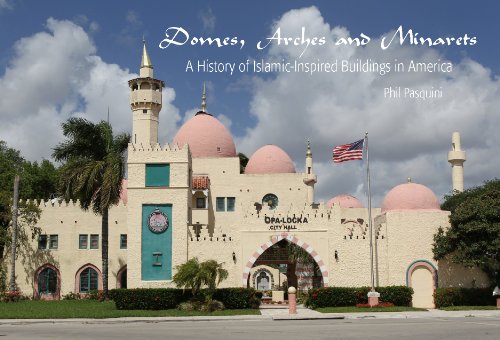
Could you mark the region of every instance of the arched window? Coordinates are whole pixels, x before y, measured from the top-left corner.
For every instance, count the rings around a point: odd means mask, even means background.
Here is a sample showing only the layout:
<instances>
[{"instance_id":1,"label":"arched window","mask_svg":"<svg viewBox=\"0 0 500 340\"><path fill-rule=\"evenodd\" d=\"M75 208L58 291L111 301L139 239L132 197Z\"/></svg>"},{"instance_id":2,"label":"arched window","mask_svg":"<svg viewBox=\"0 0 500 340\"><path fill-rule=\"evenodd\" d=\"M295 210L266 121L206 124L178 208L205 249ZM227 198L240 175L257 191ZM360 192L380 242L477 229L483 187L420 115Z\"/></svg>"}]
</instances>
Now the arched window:
<instances>
[{"instance_id":1,"label":"arched window","mask_svg":"<svg viewBox=\"0 0 500 340\"><path fill-rule=\"evenodd\" d=\"M97 271L90 267L87 267L87 268L80 272L80 293L88 293L93 290L97 290L98 288L98 275Z\"/></svg>"},{"instance_id":2,"label":"arched window","mask_svg":"<svg viewBox=\"0 0 500 340\"><path fill-rule=\"evenodd\" d=\"M57 291L57 273L53 268L47 267L41 271L38 275L38 294L43 295L55 294Z\"/></svg>"}]
</instances>

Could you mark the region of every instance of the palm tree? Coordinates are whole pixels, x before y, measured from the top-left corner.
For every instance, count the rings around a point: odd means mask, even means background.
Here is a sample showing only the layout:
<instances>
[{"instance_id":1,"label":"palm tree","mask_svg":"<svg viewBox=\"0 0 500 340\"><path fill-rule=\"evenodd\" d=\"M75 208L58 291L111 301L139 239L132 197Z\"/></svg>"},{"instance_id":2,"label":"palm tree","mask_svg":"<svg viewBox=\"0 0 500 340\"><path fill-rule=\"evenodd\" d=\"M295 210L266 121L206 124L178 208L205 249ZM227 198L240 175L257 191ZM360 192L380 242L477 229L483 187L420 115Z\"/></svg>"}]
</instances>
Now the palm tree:
<instances>
[{"instance_id":1,"label":"palm tree","mask_svg":"<svg viewBox=\"0 0 500 340\"><path fill-rule=\"evenodd\" d=\"M102 238L102 278L104 299L108 299L108 216L110 207L119 203L122 182L125 172L125 158L124 154L127 149L130 138L129 134L124 133L113 136L112 128L109 123L102 121L96 124L82 118L71 118L66 122L62 124L63 134L67 139L54 148L53 156L55 160L65 162L61 168L60 186L64 193L66 199L78 199L83 210L90 210L101 216Z\"/></svg>"},{"instance_id":2,"label":"palm tree","mask_svg":"<svg viewBox=\"0 0 500 340\"><path fill-rule=\"evenodd\" d=\"M176 266L177 273L173 276L173 281L179 288L190 289L194 298L199 295L202 286L207 286L207 292L206 296L208 300L211 300L214 292L218 284L219 284L228 277L228 271L223 268L223 264L213 260L208 260L200 263L197 258L193 258L183 264Z\"/></svg>"}]
</instances>

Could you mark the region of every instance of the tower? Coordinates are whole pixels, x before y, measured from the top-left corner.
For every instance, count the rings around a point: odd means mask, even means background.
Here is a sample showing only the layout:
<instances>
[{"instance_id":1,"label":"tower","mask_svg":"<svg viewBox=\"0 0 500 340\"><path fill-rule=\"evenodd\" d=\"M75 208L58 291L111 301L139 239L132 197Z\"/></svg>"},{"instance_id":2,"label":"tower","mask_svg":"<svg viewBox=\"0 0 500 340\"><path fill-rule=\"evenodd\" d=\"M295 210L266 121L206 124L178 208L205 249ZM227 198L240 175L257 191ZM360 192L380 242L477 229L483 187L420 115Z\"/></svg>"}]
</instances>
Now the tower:
<instances>
[{"instance_id":1,"label":"tower","mask_svg":"<svg viewBox=\"0 0 500 340\"><path fill-rule=\"evenodd\" d=\"M145 145L158 143L158 133L159 115L162 105L162 89L164 86L164 81L153 78L153 66L147 52L145 41L143 39L143 50L139 78L133 79L128 82L130 90L130 103L133 114L132 143Z\"/></svg>"},{"instance_id":2,"label":"tower","mask_svg":"<svg viewBox=\"0 0 500 340\"><path fill-rule=\"evenodd\" d=\"M465 152L461 150L460 138L460 134L457 132L453 132L452 137L452 150L448 154L448 161L452 167L452 180L453 192L462 192L464 188L463 171L463 164L466 160L466 156Z\"/></svg>"},{"instance_id":3,"label":"tower","mask_svg":"<svg viewBox=\"0 0 500 340\"><path fill-rule=\"evenodd\" d=\"M307 203L309 204L313 204L314 202L314 186L317 181L317 178L313 171L313 164L312 153L310 145L310 144L309 140L307 143L306 160L306 176L303 180L304 184L308 185L307 190Z\"/></svg>"}]
</instances>

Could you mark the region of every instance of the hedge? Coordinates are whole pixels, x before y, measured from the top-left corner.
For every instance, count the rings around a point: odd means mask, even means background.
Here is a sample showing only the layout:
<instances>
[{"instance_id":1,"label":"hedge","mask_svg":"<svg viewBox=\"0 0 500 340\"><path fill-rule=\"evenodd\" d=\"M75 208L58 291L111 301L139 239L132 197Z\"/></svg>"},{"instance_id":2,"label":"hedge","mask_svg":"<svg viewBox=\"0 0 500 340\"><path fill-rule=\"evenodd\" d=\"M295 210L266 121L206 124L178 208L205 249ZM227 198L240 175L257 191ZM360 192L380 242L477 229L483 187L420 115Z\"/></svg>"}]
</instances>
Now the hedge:
<instances>
[{"instance_id":1,"label":"hedge","mask_svg":"<svg viewBox=\"0 0 500 340\"><path fill-rule=\"evenodd\" d=\"M116 289L110 290L110 297L115 303L117 309L124 310L160 310L176 308L179 303L188 301L192 296L191 292L173 288L163 288L151 289L142 288L138 289ZM257 298L255 289L239 288L222 288L216 290L213 296L214 299L222 302L226 309L241 309L258 308L261 299Z\"/></svg>"},{"instance_id":2,"label":"hedge","mask_svg":"<svg viewBox=\"0 0 500 340\"><path fill-rule=\"evenodd\" d=\"M141 288L137 289L114 289L109 292L110 297L115 303L117 309L122 310L159 310L176 308L179 303L189 300L191 296L190 292L179 289L168 288L146 289Z\"/></svg>"},{"instance_id":3,"label":"hedge","mask_svg":"<svg viewBox=\"0 0 500 340\"><path fill-rule=\"evenodd\" d=\"M370 290L370 287L328 287L326 288L319 288L309 290L305 303L305 305L314 309L322 307L330 307L353 306L357 304L366 304L368 301L367 295ZM410 306L412 298L413 290L412 288L404 286L388 286L386 287L377 287L375 290L381 294L380 301L383 302L390 302L397 306Z\"/></svg>"},{"instance_id":4,"label":"hedge","mask_svg":"<svg viewBox=\"0 0 500 340\"><path fill-rule=\"evenodd\" d=\"M492 296L493 288L471 288L451 287L449 288L437 288L434 293L434 299L436 307L437 308L452 306L475 306L496 305L496 297Z\"/></svg>"},{"instance_id":5,"label":"hedge","mask_svg":"<svg viewBox=\"0 0 500 340\"><path fill-rule=\"evenodd\" d=\"M213 299L220 301L223 303L226 309L241 309L258 308L260 304L260 299L255 289L251 288L221 288L216 290L213 296Z\"/></svg>"}]
</instances>

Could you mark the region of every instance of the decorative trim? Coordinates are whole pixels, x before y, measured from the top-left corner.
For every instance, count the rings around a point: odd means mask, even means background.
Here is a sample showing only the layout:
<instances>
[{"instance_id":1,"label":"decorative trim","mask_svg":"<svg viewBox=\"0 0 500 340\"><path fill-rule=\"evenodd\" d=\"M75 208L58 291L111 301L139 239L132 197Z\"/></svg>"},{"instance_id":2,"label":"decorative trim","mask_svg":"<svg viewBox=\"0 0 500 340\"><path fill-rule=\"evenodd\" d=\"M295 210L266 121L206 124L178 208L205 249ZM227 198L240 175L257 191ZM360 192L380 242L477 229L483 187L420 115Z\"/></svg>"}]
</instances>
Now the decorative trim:
<instances>
[{"instance_id":1,"label":"decorative trim","mask_svg":"<svg viewBox=\"0 0 500 340\"><path fill-rule=\"evenodd\" d=\"M53 264L47 263L38 268L35 272L34 276L34 280L33 287L34 291L33 295L34 299L49 300L59 300L60 298L61 282L61 276L59 271L57 267L56 268ZM55 271L57 276L57 281L56 292L52 294L44 294L40 295L38 289L38 277L41 272L48 268L49 268Z\"/></svg>"},{"instance_id":2,"label":"decorative trim","mask_svg":"<svg viewBox=\"0 0 500 340\"><path fill-rule=\"evenodd\" d=\"M270 290L274 289L274 277L272 273L268 269L264 268L260 268L253 273L252 278L253 287L257 290L257 286L256 281L257 275L261 273L262 272L264 272L269 276L270 280ZM279 273L278 274L279 276Z\"/></svg>"},{"instance_id":3,"label":"decorative trim","mask_svg":"<svg viewBox=\"0 0 500 340\"><path fill-rule=\"evenodd\" d=\"M273 245L284 239L304 249L310 254L314 253L317 254L313 257L320 267L323 279L323 286L328 288L328 280L329 274L323 261L319 254L315 250L312 246L306 243L294 236L287 233L283 233L281 234L272 236L271 240L265 243L260 246L253 252L244 268L242 278L242 287L247 287L247 284L249 277L250 270L253 266L258 257L267 249ZM259 256L255 256L256 253Z\"/></svg>"},{"instance_id":4,"label":"decorative trim","mask_svg":"<svg viewBox=\"0 0 500 340\"><path fill-rule=\"evenodd\" d=\"M407 287L411 287L411 275L416 268L419 267L424 267L428 269L431 273L433 278L433 289L435 290L438 286L438 272L434 265L429 261L424 259L420 259L412 262L407 269L406 274L406 283Z\"/></svg>"}]
</instances>

